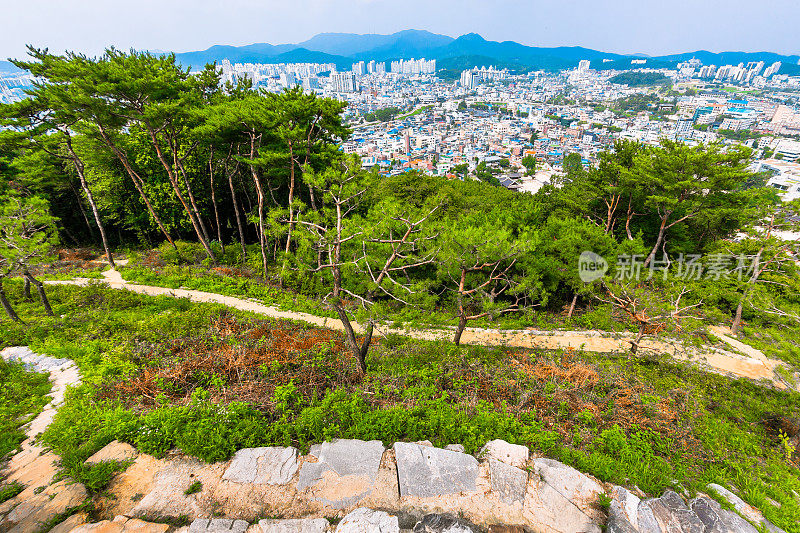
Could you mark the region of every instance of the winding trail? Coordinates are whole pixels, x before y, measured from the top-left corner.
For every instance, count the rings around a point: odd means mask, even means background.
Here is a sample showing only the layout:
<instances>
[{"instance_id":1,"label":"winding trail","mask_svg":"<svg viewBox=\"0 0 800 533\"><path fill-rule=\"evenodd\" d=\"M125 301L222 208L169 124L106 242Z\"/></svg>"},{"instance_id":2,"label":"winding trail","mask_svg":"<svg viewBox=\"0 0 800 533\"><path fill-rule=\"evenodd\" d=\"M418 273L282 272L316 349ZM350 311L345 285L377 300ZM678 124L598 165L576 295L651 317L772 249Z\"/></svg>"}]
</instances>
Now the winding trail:
<instances>
[{"instance_id":1,"label":"winding trail","mask_svg":"<svg viewBox=\"0 0 800 533\"><path fill-rule=\"evenodd\" d=\"M762 352L731 337L728 328L713 326L708 330L727 345L728 349L711 346L696 347L688 346L676 339L645 339L640 344L640 351L645 354L667 355L675 359L692 363L705 370L734 377L768 381L777 388L800 390L797 378L793 384L781 376L793 373L784 362L769 358ZM623 353L629 350L634 334L628 332L614 333L592 330L564 331L486 329L482 328L466 328L462 336L462 343L475 345L546 349L570 349L601 353ZM303 312L287 311L249 299L196 290L167 288L126 282L118 270L103 271L104 282L113 289L121 289L152 296L168 296L188 299L194 302L215 303L273 318L300 321L316 326L343 331L341 320ZM386 325L376 325L376 335L398 334L421 340L447 340L452 338L454 329L449 327L417 329L394 328ZM49 284L85 286L93 280L85 278L76 278L72 280L45 281ZM127 265L127 260L117 260L119 266ZM362 330L361 325L353 324L358 333Z\"/></svg>"}]
</instances>

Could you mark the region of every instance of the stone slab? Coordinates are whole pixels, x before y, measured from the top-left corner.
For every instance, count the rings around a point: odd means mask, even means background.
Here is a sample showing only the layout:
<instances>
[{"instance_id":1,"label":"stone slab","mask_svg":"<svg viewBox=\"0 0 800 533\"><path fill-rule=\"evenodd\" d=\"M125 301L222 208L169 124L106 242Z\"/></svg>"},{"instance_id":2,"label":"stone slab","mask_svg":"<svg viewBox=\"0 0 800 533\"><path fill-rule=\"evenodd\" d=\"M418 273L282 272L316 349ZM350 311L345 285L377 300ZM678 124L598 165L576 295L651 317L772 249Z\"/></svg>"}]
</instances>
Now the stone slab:
<instances>
[{"instance_id":1,"label":"stone slab","mask_svg":"<svg viewBox=\"0 0 800 533\"><path fill-rule=\"evenodd\" d=\"M515 467L522 468L526 466L529 456L529 449L525 446L512 444L500 439L496 439L486 443L479 453L479 458L484 459L493 458Z\"/></svg>"},{"instance_id":2,"label":"stone slab","mask_svg":"<svg viewBox=\"0 0 800 533\"><path fill-rule=\"evenodd\" d=\"M491 457L488 462L489 466L490 480L492 491L497 494L500 500L509 505L524 501L528 478L528 473L524 470L512 466Z\"/></svg>"},{"instance_id":3,"label":"stone slab","mask_svg":"<svg viewBox=\"0 0 800 533\"><path fill-rule=\"evenodd\" d=\"M400 492L400 496L432 497L462 492L475 492L478 472L478 461L470 455L442 449L422 446L416 444L397 442L394 446Z\"/></svg>"},{"instance_id":4,"label":"stone slab","mask_svg":"<svg viewBox=\"0 0 800 533\"><path fill-rule=\"evenodd\" d=\"M226 480L238 483L246 483L276 485L284 485L291 481L298 469L298 450L293 447L261 447L241 449L236 452L222 478Z\"/></svg>"},{"instance_id":5,"label":"stone slab","mask_svg":"<svg viewBox=\"0 0 800 533\"><path fill-rule=\"evenodd\" d=\"M359 508L346 515L338 525L336 529L336 533L400 533L398 518L381 511L377 511L366 508Z\"/></svg>"},{"instance_id":6,"label":"stone slab","mask_svg":"<svg viewBox=\"0 0 800 533\"><path fill-rule=\"evenodd\" d=\"M259 521L258 525L261 533L324 533L328 528L329 524L327 520L323 518L318 518L314 519L266 519Z\"/></svg>"},{"instance_id":7,"label":"stone slab","mask_svg":"<svg viewBox=\"0 0 800 533\"><path fill-rule=\"evenodd\" d=\"M312 454L319 460L315 463L306 462L301 466L297 489L301 491L318 483L327 471L332 471L339 476L357 476L368 480L374 483L378 473L382 456L385 450L381 441L368 441L344 439L336 439L312 448Z\"/></svg>"}]
</instances>

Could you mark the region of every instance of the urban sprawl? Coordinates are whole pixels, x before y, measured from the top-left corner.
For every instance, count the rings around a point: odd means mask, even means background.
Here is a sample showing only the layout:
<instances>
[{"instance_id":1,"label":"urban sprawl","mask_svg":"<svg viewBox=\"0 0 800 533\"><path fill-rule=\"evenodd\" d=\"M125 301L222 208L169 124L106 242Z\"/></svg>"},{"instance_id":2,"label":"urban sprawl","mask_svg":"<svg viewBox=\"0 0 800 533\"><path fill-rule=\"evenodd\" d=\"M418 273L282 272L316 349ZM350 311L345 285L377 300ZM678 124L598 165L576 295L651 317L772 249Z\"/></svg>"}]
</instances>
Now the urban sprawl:
<instances>
[{"instance_id":1,"label":"urban sprawl","mask_svg":"<svg viewBox=\"0 0 800 533\"><path fill-rule=\"evenodd\" d=\"M675 69L648 69L643 58L635 70L592 70L587 59L576 68L556 73L541 71L520 74L490 66L468 69L460 73L437 71L436 61L423 58L388 62L361 61L352 65L351 71L338 71L335 64L302 63L290 64L232 64L226 60L220 63L221 81L235 83L245 78L263 90L275 92L298 85L309 91L348 102L345 117L353 133L341 146L346 153L358 153L365 167L374 167L384 174L396 174L412 170L459 179L474 177L477 170L491 173L503 187L531 193L562 175L565 157L578 153L582 165L592 165L600 152L611 149L618 138L654 144L665 138L692 144L716 142L742 144L753 148L753 171L769 173L768 185L782 191L785 200L800 198L800 77L777 74L782 64L703 65L697 58L678 64ZM0 102L5 103L25 98L25 90L33 81L28 74L0 74Z\"/></svg>"}]
</instances>

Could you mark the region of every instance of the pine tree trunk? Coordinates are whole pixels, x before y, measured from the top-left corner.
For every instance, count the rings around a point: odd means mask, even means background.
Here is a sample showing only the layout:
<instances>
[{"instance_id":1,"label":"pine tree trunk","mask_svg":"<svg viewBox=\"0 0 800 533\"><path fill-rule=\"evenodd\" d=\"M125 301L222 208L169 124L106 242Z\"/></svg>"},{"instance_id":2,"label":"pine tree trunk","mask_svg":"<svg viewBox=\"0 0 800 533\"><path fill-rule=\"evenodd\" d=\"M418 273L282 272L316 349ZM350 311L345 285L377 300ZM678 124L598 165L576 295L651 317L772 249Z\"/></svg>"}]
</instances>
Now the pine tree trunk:
<instances>
[{"instance_id":1,"label":"pine tree trunk","mask_svg":"<svg viewBox=\"0 0 800 533\"><path fill-rule=\"evenodd\" d=\"M66 145L71 155L72 161L78 175L81 186L86 196L92 210L94 218L101 236L101 241L107 258L112 268L117 269L114 260L100 215L92 193L85 178L85 168L83 163L74 151L69 134L66 134Z\"/></svg>"},{"instance_id":2,"label":"pine tree trunk","mask_svg":"<svg viewBox=\"0 0 800 533\"><path fill-rule=\"evenodd\" d=\"M366 356L370 345L374 327L371 321L367 327L365 338L361 346L359 346L354 330L347 314L340 304L336 303L334 306L345 331L348 345L356 360L359 370L362 375L366 374L367 369L366 362Z\"/></svg>"},{"instance_id":3,"label":"pine tree trunk","mask_svg":"<svg viewBox=\"0 0 800 533\"><path fill-rule=\"evenodd\" d=\"M29 280L32 284L36 286L39 296L40 300L44 307L45 311L48 316L54 316L51 306L45 292L44 285L43 283L35 278L27 270L24 273L25 278Z\"/></svg>"},{"instance_id":4,"label":"pine tree trunk","mask_svg":"<svg viewBox=\"0 0 800 533\"><path fill-rule=\"evenodd\" d=\"M217 232L217 237L221 247L223 255L225 250L220 222L215 190L214 183L214 172L212 159L213 157L213 146L211 149L211 154L209 158L209 168L210 184L212 204L214 209L215 221Z\"/></svg>"},{"instance_id":5,"label":"pine tree trunk","mask_svg":"<svg viewBox=\"0 0 800 533\"><path fill-rule=\"evenodd\" d=\"M0 278L0 303L3 307L8 317L13 321L20 323L24 323L19 317L14 310L7 298L4 287L2 278Z\"/></svg>"},{"instance_id":6,"label":"pine tree trunk","mask_svg":"<svg viewBox=\"0 0 800 533\"><path fill-rule=\"evenodd\" d=\"M229 186L231 193L239 236L242 252L242 263L246 262L247 255L246 248L244 230L238 201L233 180L234 172L227 172Z\"/></svg>"},{"instance_id":7,"label":"pine tree trunk","mask_svg":"<svg viewBox=\"0 0 800 533\"><path fill-rule=\"evenodd\" d=\"M32 301L32 297L30 287L30 280L26 277L23 278L24 282L23 291L25 299L29 301Z\"/></svg>"},{"instance_id":8,"label":"pine tree trunk","mask_svg":"<svg viewBox=\"0 0 800 533\"><path fill-rule=\"evenodd\" d=\"M460 345L462 335L465 329L467 321L465 316L460 313L458 326L457 326L453 341L456 346Z\"/></svg>"},{"instance_id":9,"label":"pine tree trunk","mask_svg":"<svg viewBox=\"0 0 800 533\"><path fill-rule=\"evenodd\" d=\"M578 295L579 294L575 293L571 302L568 313L567 318L571 319L572 316L575 308L578 296Z\"/></svg>"},{"instance_id":10,"label":"pine tree trunk","mask_svg":"<svg viewBox=\"0 0 800 533\"><path fill-rule=\"evenodd\" d=\"M99 130L104 141L123 165L130 178L151 215L164 236L177 253L178 249L146 195L143 188L143 181L139 175L134 171L127 158L116 146L102 127L98 125Z\"/></svg>"},{"instance_id":11,"label":"pine tree trunk","mask_svg":"<svg viewBox=\"0 0 800 533\"><path fill-rule=\"evenodd\" d=\"M654 259L658 249L661 245L663 241L666 225L669 214L668 214L663 217L660 225L658 234L657 239L650 253L646 259L643 265L644 268L648 268L651 263Z\"/></svg>"}]
</instances>

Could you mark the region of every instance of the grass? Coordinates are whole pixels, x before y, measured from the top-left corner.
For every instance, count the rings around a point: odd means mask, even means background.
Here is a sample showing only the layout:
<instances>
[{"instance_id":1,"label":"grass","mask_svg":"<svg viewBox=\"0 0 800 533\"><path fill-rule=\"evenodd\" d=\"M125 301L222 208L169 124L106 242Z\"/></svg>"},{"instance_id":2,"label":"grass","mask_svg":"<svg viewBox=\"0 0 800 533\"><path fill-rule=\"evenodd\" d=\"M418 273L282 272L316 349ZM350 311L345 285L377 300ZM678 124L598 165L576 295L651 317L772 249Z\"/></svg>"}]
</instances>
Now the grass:
<instances>
[{"instance_id":1,"label":"grass","mask_svg":"<svg viewBox=\"0 0 800 533\"><path fill-rule=\"evenodd\" d=\"M28 371L19 363L10 363L0 360L0 460L18 449L21 442L26 438L20 427L34 418L49 401L47 395L51 388L47 375Z\"/></svg>"},{"instance_id":2,"label":"grass","mask_svg":"<svg viewBox=\"0 0 800 533\"><path fill-rule=\"evenodd\" d=\"M0 345L29 344L37 351L76 360L85 376L85 384L72 390L43 439L62 456L64 474L86 481L96 493L122 465L83 466L84 459L115 439L134 444L140 451L159 456L174 448L207 461L225 460L239 448L290 444L307 450L310 444L337 437L381 440L387 445L398 440L430 440L437 446L460 442L472 453L494 437L528 446L538 454L553 457L609 482L637 486L654 496L677 483L692 491L704 490L709 481L735 487L768 518L791 533L800 531L800 505L792 491L800 492L797 449L790 454L781 433L800 416L800 395L706 373L667 360L631 358L627 355L454 346L450 343L414 341L397 335L379 341L369 354L367 375L360 378L340 334L284 321L265 320L217 306L164 297L154 298L97 286L48 288L57 317L47 319L38 303L23 301L20 282L8 284L10 297L29 326L1 322Z\"/></svg>"}]
</instances>

